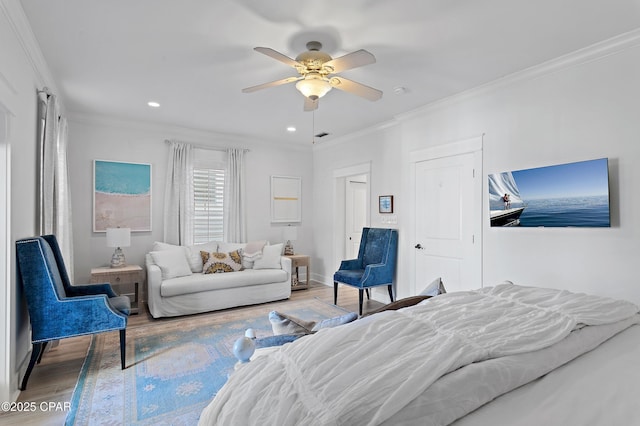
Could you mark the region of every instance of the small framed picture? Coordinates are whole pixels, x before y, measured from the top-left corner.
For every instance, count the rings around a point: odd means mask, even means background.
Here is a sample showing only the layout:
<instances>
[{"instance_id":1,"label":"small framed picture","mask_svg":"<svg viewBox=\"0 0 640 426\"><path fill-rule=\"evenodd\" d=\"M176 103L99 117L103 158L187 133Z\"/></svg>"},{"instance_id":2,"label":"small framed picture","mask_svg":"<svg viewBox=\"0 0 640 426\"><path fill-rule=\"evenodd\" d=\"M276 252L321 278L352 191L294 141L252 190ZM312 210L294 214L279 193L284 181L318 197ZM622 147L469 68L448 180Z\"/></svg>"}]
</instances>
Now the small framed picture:
<instances>
[{"instance_id":1,"label":"small framed picture","mask_svg":"<svg viewBox=\"0 0 640 426\"><path fill-rule=\"evenodd\" d=\"M391 195L387 195L383 196L379 196L379 213L393 213L393 196Z\"/></svg>"}]
</instances>

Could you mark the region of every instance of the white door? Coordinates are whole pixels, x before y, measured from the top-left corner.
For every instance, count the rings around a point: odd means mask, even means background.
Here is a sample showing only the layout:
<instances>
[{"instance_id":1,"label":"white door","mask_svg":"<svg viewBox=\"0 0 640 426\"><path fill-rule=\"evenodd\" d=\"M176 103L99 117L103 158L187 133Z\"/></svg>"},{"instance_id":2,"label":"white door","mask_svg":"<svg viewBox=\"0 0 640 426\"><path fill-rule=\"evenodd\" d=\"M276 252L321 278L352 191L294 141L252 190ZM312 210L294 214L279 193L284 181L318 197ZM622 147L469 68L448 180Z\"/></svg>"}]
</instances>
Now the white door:
<instances>
[{"instance_id":1,"label":"white door","mask_svg":"<svg viewBox=\"0 0 640 426\"><path fill-rule=\"evenodd\" d=\"M367 226L367 207L368 203L367 198L367 186L366 175L361 176L351 177L346 177L345 206L345 259L352 259L357 258L362 232L362 228Z\"/></svg>"},{"instance_id":2,"label":"white door","mask_svg":"<svg viewBox=\"0 0 640 426\"><path fill-rule=\"evenodd\" d=\"M415 162L415 234L414 239L415 267L415 291L420 292L434 279L441 277L447 291L453 291L480 288L481 282L480 240L473 234L481 231L476 227L481 225L481 220L476 220L481 213L481 202L478 203L482 186L477 189L474 168L475 157L473 152L435 159Z\"/></svg>"}]
</instances>

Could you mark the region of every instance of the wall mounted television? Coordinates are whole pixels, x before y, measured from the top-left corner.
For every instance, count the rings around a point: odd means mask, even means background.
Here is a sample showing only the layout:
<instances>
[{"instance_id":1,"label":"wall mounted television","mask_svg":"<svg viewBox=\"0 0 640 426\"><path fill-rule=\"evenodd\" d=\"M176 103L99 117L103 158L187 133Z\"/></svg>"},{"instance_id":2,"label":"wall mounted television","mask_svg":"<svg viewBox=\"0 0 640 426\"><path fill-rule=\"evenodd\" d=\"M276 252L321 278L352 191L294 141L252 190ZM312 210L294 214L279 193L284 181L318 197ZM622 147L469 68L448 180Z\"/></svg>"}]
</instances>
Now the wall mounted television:
<instances>
[{"instance_id":1,"label":"wall mounted television","mask_svg":"<svg viewBox=\"0 0 640 426\"><path fill-rule=\"evenodd\" d=\"M492 227L610 227L609 179L607 158L543 167L499 173L489 175L490 220Z\"/></svg>"}]
</instances>

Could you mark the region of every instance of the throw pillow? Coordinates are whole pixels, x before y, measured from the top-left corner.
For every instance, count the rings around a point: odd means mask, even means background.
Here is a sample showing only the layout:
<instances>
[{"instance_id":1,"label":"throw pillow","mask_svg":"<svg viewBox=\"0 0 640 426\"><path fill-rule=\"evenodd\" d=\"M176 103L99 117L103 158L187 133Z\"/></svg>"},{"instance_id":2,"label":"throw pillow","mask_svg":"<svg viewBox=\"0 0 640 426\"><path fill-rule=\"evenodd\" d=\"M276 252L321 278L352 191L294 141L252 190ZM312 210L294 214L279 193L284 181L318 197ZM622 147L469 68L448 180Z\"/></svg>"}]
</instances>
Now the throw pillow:
<instances>
[{"instance_id":1,"label":"throw pillow","mask_svg":"<svg viewBox=\"0 0 640 426\"><path fill-rule=\"evenodd\" d=\"M244 250L246 245L246 243L237 243L223 242L218 243L218 247L217 251L220 252L224 252L226 253L231 252L237 250Z\"/></svg>"},{"instance_id":2,"label":"throw pillow","mask_svg":"<svg viewBox=\"0 0 640 426\"><path fill-rule=\"evenodd\" d=\"M267 243L267 241L265 240L261 240L259 241L255 241L247 243L245 247L243 252L243 256L247 256L252 257L256 255L261 254L263 249Z\"/></svg>"},{"instance_id":3,"label":"throw pillow","mask_svg":"<svg viewBox=\"0 0 640 426\"><path fill-rule=\"evenodd\" d=\"M285 314L275 311L271 311L269 314L269 320L271 324L273 333L274 335L297 334L310 334L312 329L316 325L316 321L307 321Z\"/></svg>"},{"instance_id":4,"label":"throw pillow","mask_svg":"<svg viewBox=\"0 0 640 426\"><path fill-rule=\"evenodd\" d=\"M192 272L190 267L184 254L183 248L173 249L174 250L169 249L151 252L150 254L155 264L159 266L161 270L163 280L184 276L191 275Z\"/></svg>"},{"instance_id":5,"label":"throw pillow","mask_svg":"<svg viewBox=\"0 0 640 426\"><path fill-rule=\"evenodd\" d=\"M283 243L265 246L262 251L262 256L254 261L253 269L281 269L280 256L281 258Z\"/></svg>"},{"instance_id":6,"label":"throw pillow","mask_svg":"<svg viewBox=\"0 0 640 426\"><path fill-rule=\"evenodd\" d=\"M244 268L248 269L252 269L254 264L255 260L262 257L262 253L263 247L267 244L267 240L260 240L247 243L243 251L243 264Z\"/></svg>"},{"instance_id":7,"label":"throw pillow","mask_svg":"<svg viewBox=\"0 0 640 426\"><path fill-rule=\"evenodd\" d=\"M242 263L241 250L237 250L229 253L211 252L212 253L201 251L201 255L203 262L203 274L234 272L242 270Z\"/></svg>"}]
</instances>

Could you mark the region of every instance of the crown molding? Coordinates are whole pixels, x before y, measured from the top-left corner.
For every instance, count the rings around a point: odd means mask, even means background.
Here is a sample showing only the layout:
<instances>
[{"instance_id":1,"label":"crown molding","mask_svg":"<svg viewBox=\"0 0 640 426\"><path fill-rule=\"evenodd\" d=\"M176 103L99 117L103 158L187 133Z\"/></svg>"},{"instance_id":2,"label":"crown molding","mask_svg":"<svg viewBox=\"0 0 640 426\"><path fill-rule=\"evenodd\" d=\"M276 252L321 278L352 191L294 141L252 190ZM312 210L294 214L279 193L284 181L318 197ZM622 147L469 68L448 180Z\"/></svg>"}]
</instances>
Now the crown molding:
<instances>
[{"instance_id":1,"label":"crown molding","mask_svg":"<svg viewBox=\"0 0 640 426\"><path fill-rule=\"evenodd\" d=\"M397 120L404 121L434 110L453 105L465 100L520 82L536 79L550 74L604 58L640 46L640 28L628 32L594 44L559 57L508 75L504 77L451 96L430 103L410 111L394 116Z\"/></svg>"},{"instance_id":2,"label":"crown molding","mask_svg":"<svg viewBox=\"0 0 640 426\"><path fill-rule=\"evenodd\" d=\"M19 0L0 0L0 10L6 18L24 53L27 60L33 69L35 77L40 88L47 86L56 94L58 93L56 85L51 72L38 43L34 33Z\"/></svg>"},{"instance_id":3,"label":"crown molding","mask_svg":"<svg viewBox=\"0 0 640 426\"><path fill-rule=\"evenodd\" d=\"M323 142L316 141L313 146L314 151L318 150L327 149L342 144L346 143L352 140L359 139L370 134L377 133L380 131L397 126L400 122L395 118L378 124L371 127L356 131L346 135L338 137L329 141Z\"/></svg>"}]
</instances>

